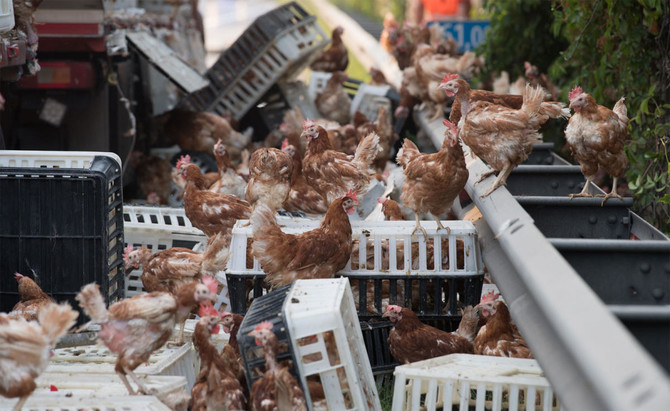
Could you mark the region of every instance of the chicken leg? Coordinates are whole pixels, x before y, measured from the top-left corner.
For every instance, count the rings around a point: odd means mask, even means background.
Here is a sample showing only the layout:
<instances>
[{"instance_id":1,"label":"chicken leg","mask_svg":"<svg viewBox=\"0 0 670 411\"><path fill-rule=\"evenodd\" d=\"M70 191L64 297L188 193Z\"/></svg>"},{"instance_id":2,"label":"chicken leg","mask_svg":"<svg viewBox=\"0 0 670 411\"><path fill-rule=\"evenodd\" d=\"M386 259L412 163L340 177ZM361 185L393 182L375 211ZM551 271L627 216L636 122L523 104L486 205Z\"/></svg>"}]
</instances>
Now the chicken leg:
<instances>
[{"instance_id":1,"label":"chicken leg","mask_svg":"<svg viewBox=\"0 0 670 411\"><path fill-rule=\"evenodd\" d=\"M496 173L496 170L491 170L484 172L477 181L475 181L473 185L475 185L479 183L490 176Z\"/></svg>"},{"instance_id":2,"label":"chicken leg","mask_svg":"<svg viewBox=\"0 0 670 411\"><path fill-rule=\"evenodd\" d=\"M131 396L137 394L133 389L131 385L130 385L126 376L123 372L119 371L116 372L119 377Z\"/></svg>"},{"instance_id":3,"label":"chicken leg","mask_svg":"<svg viewBox=\"0 0 670 411\"><path fill-rule=\"evenodd\" d=\"M510 164L506 164L500 172L498 176L489 190L484 194L479 197L483 198L488 196L499 187L506 185L506 179L510 175L514 167Z\"/></svg>"},{"instance_id":4,"label":"chicken leg","mask_svg":"<svg viewBox=\"0 0 670 411\"><path fill-rule=\"evenodd\" d=\"M135 375L133 371L128 368L124 367L124 370L127 376L128 374L138 387L138 389L137 393L141 393L147 395L152 395L156 393L156 389L150 389ZM127 380L126 378L126 382L127 384Z\"/></svg>"},{"instance_id":5,"label":"chicken leg","mask_svg":"<svg viewBox=\"0 0 670 411\"><path fill-rule=\"evenodd\" d=\"M28 399L29 397L29 395L25 395L27 396L20 397L18 402L16 404L13 409L13 411L20 411Z\"/></svg>"},{"instance_id":6,"label":"chicken leg","mask_svg":"<svg viewBox=\"0 0 670 411\"><path fill-rule=\"evenodd\" d=\"M178 336L177 341L171 341L167 342L167 347L170 348L173 346L181 346L185 343L183 335L184 335L185 321L181 323L180 330Z\"/></svg>"},{"instance_id":7,"label":"chicken leg","mask_svg":"<svg viewBox=\"0 0 670 411\"><path fill-rule=\"evenodd\" d=\"M587 177L583 188L581 192L573 194L569 194L569 198L571 199L575 197L593 197L593 195L588 192L588 188L591 181L592 181L590 177Z\"/></svg>"},{"instance_id":8,"label":"chicken leg","mask_svg":"<svg viewBox=\"0 0 670 411\"><path fill-rule=\"evenodd\" d=\"M601 207L605 205L606 200L610 198L617 198L621 200L623 200L622 196L617 193L617 182L618 178L617 177L613 177L612 189L610 193L604 194L599 194L595 196L598 197L604 197L602 203L601 202Z\"/></svg>"},{"instance_id":9,"label":"chicken leg","mask_svg":"<svg viewBox=\"0 0 670 411\"><path fill-rule=\"evenodd\" d=\"M444 227L441 222L438 216L435 215L431 213L431 214L435 220L438 226L438 231L441 230L445 230L447 231L447 235L450 235L450 228L448 227Z\"/></svg>"},{"instance_id":10,"label":"chicken leg","mask_svg":"<svg viewBox=\"0 0 670 411\"><path fill-rule=\"evenodd\" d=\"M414 229L411 234L413 236L419 229L423 234L425 239L426 237L427 239L427 234L425 230L420 224L419 216L418 213L415 213L416 225Z\"/></svg>"}]
</instances>

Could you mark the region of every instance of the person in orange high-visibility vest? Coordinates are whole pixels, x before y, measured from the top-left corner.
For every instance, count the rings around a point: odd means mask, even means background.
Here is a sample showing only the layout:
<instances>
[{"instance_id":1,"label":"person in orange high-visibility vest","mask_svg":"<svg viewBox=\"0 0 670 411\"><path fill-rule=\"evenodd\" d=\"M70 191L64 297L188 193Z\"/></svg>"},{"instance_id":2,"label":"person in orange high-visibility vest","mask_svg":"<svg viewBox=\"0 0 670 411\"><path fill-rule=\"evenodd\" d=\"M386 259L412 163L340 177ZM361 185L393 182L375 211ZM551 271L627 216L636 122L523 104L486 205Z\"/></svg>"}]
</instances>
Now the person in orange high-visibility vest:
<instances>
[{"instance_id":1,"label":"person in orange high-visibility vest","mask_svg":"<svg viewBox=\"0 0 670 411\"><path fill-rule=\"evenodd\" d=\"M411 0L407 2L406 11L406 20L420 24L428 21L435 20L451 19L455 18L460 19L468 19L471 6L470 0Z\"/></svg>"}]
</instances>

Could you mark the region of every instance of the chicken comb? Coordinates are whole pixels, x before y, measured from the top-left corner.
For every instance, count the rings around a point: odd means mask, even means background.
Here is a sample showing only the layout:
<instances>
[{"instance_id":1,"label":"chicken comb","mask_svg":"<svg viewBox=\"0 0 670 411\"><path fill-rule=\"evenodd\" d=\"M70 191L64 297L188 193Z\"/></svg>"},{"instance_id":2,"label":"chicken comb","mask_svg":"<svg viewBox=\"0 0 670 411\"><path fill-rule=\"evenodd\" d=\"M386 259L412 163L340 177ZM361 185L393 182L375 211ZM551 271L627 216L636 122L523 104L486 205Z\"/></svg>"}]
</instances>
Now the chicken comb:
<instances>
[{"instance_id":1,"label":"chicken comb","mask_svg":"<svg viewBox=\"0 0 670 411\"><path fill-rule=\"evenodd\" d=\"M224 310L219 313L220 318L224 318L228 316L232 315L232 313Z\"/></svg>"},{"instance_id":2,"label":"chicken comb","mask_svg":"<svg viewBox=\"0 0 670 411\"><path fill-rule=\"evenodd\" d=\"M583 91L581 87L577 86L575 86L571 92L570 90L569 97L569 101L571 102L576 99L579 95L583 93Z\"/></svg>"},{"instance_id":3,"label":"chicken comb","mask_svg":"<svg viewBox=\"0 0 670 411\"><path fill-rule=\"evenodd\" d=\"M124 248L122 257L124 262L126 262L133 250L133 248L132 244L131 244Z\"/></svg>"},{"instance_id":4,"label":"chicken comb","mask_svg":"<svg viewBox=\"0 0 670 411\"><path fill-rule=\"evenodd\" d=\"M272 330L273 326L274 325L270 322L268 321L264 321L260 323L254 328L254 331L259 331L264 329L268 330Z\"/></svg>"},{"instance_id":5,"label":"chicken comb","mask_svg":"<svg viewBox=\"0 0 670 411\"><path fill-rule=\"evenodd\" d=\"M527 61L526 62L525 60L524 65L525 70L529 70L531 67L531 63Z\"/></svg>"},{"instance_id":6,"label":"chicken comb","mask_svg":"<svg viewBox=\"0 0 670 411\"><path fill-rule=\"evenodd\" d=\"M218 284L217 280L213 277L209 275L205 275L202 279L202 283L206 286L212 294L217 294Z\"/></svg>"},{"instance_id":7,"label":"chicken comb","mask_svg":"<svg viewBox=\"0 0 670 411\"><path fill-rule=\"evenodd\" d=\"M17 272L13 273L14 277L17 281L24 277L23 275Z\"/></svg>"},{"instance_id":8,"label":"chicken comb","mask_svg":"<svg viewBox=\"0 0 670 411\"><path fill-rule=\"evenodd\" d=\"M305 131L310 128L314 126L315 124L312 120L308 119L306 119L303 123L303 130Z\"/></svg>"},{"instance_id":9,"label":"chicken comb","mask_svg":"<svg viewBox=\"0 0 670 411\"><path fill-rule=\"evenodd\" d=\"M282 143L281 149L282 151L286 149L289 145L289 143L288 139L284 139Z\"/></svg>"},{"instance_id":10,"label":"chicken comb","mask_svg":"<svg viewBox=\"0 0 670 411\"><path fill-rule=\"evenodd\" d=\"M345 197L349 197L351 200L355 201L359 201L359 198L358 198L355 190L351 189L345 194L344 198Z\"/></svg>"},{"instance_id":11,"label":"chicken comb","mask_svg":"<svg viewBox=\"0 0 670 411\"><path fill-rule=\"evenodd\" d=\"M199 310L198 312L198 316L202 317L209 316L214 316L218 317L219 315L218 311L216 309L212 304L208 303L209 304L200 304Z\"/></svg>"},{"instance_id":12,"label":"chicken comb","mask_svg":"<svg viewBox=\"0 0 670 411\"><path fill-rule=\"evenodd\" d=\"M443 84L455 79L457 79L459 78L458 74L454 74L448 73L444 76L442 83Z\"/></svg>"},{"instance_id":13,"label":"chicken comb","mask_svg":"<svg viewBox=\"0 0 670 411\"><path fill-rule=\"evenodd\" d=\"M492 289L491 291L483 296L482 297L480 303L481 304L482 304L495 301L496 300L497 300L500 295L500 293L495 293Z\"/></svg>"},{"instance_id":14,"label":"chicken comb","mask_svg":"<svg viewBox=\"0 0 670 411\"><path fill-rule=\"evenodd\" d=\"M189 164L191 161L191 159L190 155L186 154L187 155L182 155L178 160L176 164L176 168L179 170L180 170L182 165Z\"/></svg>"},{"instance_id":15,"label":"chicken comb","mask_svg":"<svg viewBox=\"0 0 670 411\"><path fill-rule=\"evenodd\" d=\"M378 201L379 204L383 204L387 202L385 201L388 201L388 198L386 197L378 197L377 201Z\"/></svg>"},{"instance_id":16,"label":"chicken comb","mask_svg":"<svg viewBox=\"0 0 670 411\"><path fill-rule=\"evenodd\" d=\"M449 128L454 135L458 135L457 127L454 123L450 121L445 119L444 121L443 119L443 125L444 125Z\"/></svg>"}]
</instances>

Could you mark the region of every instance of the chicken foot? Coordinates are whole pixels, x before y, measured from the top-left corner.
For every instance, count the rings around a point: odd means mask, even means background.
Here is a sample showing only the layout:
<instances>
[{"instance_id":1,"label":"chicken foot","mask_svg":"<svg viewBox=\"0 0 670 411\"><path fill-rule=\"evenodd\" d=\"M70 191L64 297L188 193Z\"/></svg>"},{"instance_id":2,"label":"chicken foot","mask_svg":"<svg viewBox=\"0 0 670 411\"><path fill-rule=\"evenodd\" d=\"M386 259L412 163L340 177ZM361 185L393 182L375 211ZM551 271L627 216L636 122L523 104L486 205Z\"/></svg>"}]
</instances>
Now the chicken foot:
<instances>
[{"instance_id":1,"label":"chicken foot","mask_svg":"<svg viewBox=\"0 0 670 411\"><path fill-rule=\"evenodd\" d=\"M20 397L19 401L16 404L13 409L13 411L20 411L28 399L29 397L29 395L25 395L27 396Z\"/></svg>"},{"instance_id":2,"label":"chicken foot","mask_svg":"<svg viewBox=\"0 0 670 411\"><path fill-rule=\"evenodd\" d=\"M591 181L591 178L587 177L583 188L581 192L573 194L569 194L569 198L571 199L575 197L593 197L593 195L588 192L588 188ZM603 204L604 202L606 200L603 200Z\"/></svg>"},{"instance_id":3,"label":"chicken foot","mask_svg":"<svg viewBox=\"0 0 670 411\"><path fill-rule=\"evenodd\" d=\"M178 336L177 341L170 341L166 344L169 349L173 346L181 346L185 343L183 335L184 335L185 321L181 323L180 330Z\"/></svg>"},{"instance_id":4,"label":"chicken foot","mask_svg":"<svg viewBox=\"0 0 670 411\"><path fill-rule=\"evenodd\" d=\"M447 235L450 235L450 228L448 227L444 227L441 222L438 216L435 215L431 213L431 214L435 220L438 226L438 231L441 230L445 230L447 231Z\"/></svg>"},{"instance_id":5,"label":"chicken foot","mask_svg":"<svg viewBox=\"0 0 670 411\"><path fill-rule=\"evenodd\" d=\"M478 180L474 182L473 186L479 183L487 178L492 175L496 173L496 172L497 171L492 169L483 173Z\"/></svg>"},{"instance_id":6,"label":"chicken foot","mask_svg":"<svg viewBox=\"0 0 670 411\"><path fill-rule=\"evenodd\" d=\"M514 167L510 164L506 164L500 172L497 177L490 189L484 194L479 197L483 198L488 196L498 188L501 186L505 186L507 178L512 171Z\"/></svg>"},{"instance_id":7,"label":"chicken foot","mask_svg":"<svg viewBox=\"0 0 670 411\"><path fill-rule=\"evenodd\" d=\"M599 194L595 196L598 197L604 197L600 207L603 207L608 198L617 198L623 201L623 197L617 193L617 182L618 178L617 177L613 177L613 181L612 188L611 192L606 194Z\"/></svg>"},{"instance_id":8,"label":"chicken foot","mask_svg":"<svg viewBox=\"0 0 670 411\"><path fill-rule=\"evenodd\" d=\"M133 394L127 380L126 376L123 376L122 379L131 393L131 395L139 394L150 395L154 395L158 391L155 389L150 389L135 375L133 371L126 367L124 367L124 372L125 370L126 375L130 376L135 383L138 387L137 393Z\"/></svg>"},{"instance_id":9,"label":"chicken foot","mask_svg":"<svg viewBox=\"0 0 670 411\"><path fill-rule=\"evenodd\" d=\"M421 226L418 213L415 213L416 225L414 229L411 234L413 236L417 231L421 231L423 234L425 239L426 237L427 239L427 234L424 228Z\"/></svg>"}]
</instances>

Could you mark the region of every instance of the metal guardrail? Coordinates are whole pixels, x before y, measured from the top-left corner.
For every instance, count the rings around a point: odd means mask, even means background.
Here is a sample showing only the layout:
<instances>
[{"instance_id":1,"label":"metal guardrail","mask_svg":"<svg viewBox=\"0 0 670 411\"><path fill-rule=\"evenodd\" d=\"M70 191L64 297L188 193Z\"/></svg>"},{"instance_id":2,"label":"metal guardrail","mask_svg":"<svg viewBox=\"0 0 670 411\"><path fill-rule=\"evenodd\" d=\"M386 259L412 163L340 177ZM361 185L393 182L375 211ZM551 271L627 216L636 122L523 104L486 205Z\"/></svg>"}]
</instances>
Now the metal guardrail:
<instances>
[{"instance_id":1,"label":"metal guardrail","mask_svg":"<svg viewBox=\"0 0 670 411\"><path fill-rule=\"evenodd\" d=\"M533 219L504 186L485 198L479 198L493 182L490 178L474 186L480 175L488 169L482 161L469 156L469 148L464 146L470 176L465 189L474 202L468 208L456 210L461 218L475 206L483 217L476 221L484 262L504 296L519 327L566 409L573 410L655 410L666 409L670 403L670 378L659 365L613 314L620 314L622 318L639 318L652 312L658 318L667 319L668 306L606 306L589 286L537 227ZM417 111L414 116L417 122L439 148L442 142L444 127L439 120L429 123L425 112ZM645 227L650 238L661 239L663 235ZM640 222L639 217L635 216L629 220Z\"/></svg>"}]
</instances>

